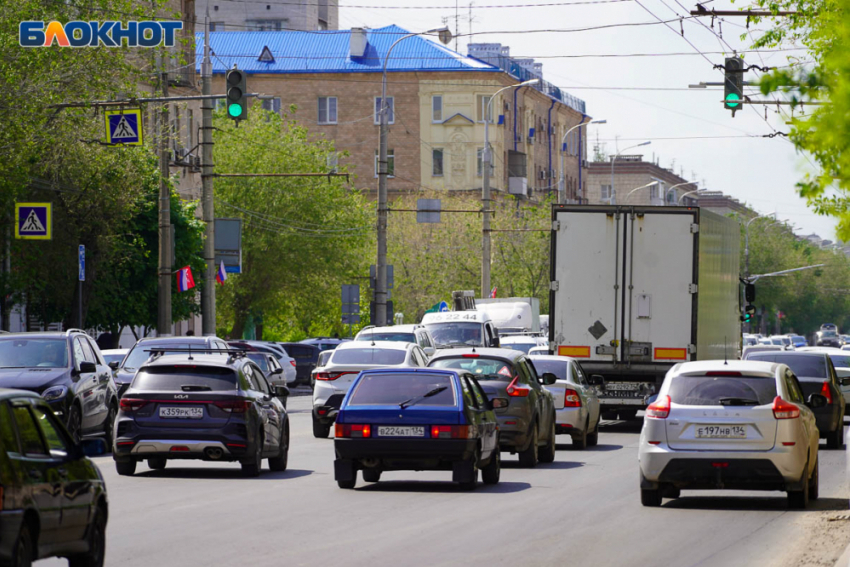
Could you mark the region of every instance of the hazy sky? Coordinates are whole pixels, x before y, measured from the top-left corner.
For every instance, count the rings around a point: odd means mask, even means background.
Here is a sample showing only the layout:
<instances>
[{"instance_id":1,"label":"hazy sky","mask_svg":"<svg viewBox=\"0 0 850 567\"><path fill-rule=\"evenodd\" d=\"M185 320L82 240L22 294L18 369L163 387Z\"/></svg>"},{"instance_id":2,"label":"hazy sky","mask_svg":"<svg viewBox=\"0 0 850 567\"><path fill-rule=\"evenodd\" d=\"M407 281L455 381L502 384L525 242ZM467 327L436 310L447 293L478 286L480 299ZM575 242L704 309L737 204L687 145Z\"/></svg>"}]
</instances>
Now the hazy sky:
<instances>
[{"instance_id":1,"label":"hazy sky","mask_svg":"<svg viewBox=\"0 0 850 567\"><path fill-rule=\"evenodd\" d=\"M729 18L714 23L713 33L693 19L669 23L673 31L662 24L562 33L533 32L545 29L571 30L604 25L658 21L634 0L537 7L527 6L534 3L563 3L558 0L475 0L472 10L472 36L459 37L459 51L466 54L466 43L493 42L510 46L512 56L534 57L543 64L544 79L587 101L587 113L597 119L607 119L609 124L589 127L591 156L597 137L607 153L650 139L653 144L640 149L647 160L657 157L664 168L672 165L688 179L705 180L705 187L723 192L745 202L762 213L777 212L779 217L794 223L797 234L819 233L824 238L834 239L834 220L814 214L795 192L794 183L813 166L786 139L755 137L777 131L787 132L790 107L768 107L766 115L764 106L747 105L734 116L722 107L722 87L688 90L688 84L723 81L723 75L711 65L724 63L724 54L731 51L724 41L737 50L750 49L750 38L741 39L747 18ZM394 23L412 31L422 31L446 24L455 29L455 7L443 9L390 9L396 7L449 6L450 0L341 0L340 29L356 26L380 27ZM663 21L687 17L696 4L673 0L637 0ZM788 66L790 58L806 58L805 50L743 54L748 65ZM684 53L688 55L641 57L568 57L582 54ZM469 2L460 5L460 34L470 33ZM739 8L726 0L716 0L707 6L717 9ZM621 90L617 87L681 89L656 91ZM489 5L521 4L522 8L483 8ZM756 80L758 73L750 70L744 79ZM749 30L756 37L764 23ZM700 56L688 40L710 59ZM699 18L708 28L711 18Z\"/></svg>"}]
</instances>

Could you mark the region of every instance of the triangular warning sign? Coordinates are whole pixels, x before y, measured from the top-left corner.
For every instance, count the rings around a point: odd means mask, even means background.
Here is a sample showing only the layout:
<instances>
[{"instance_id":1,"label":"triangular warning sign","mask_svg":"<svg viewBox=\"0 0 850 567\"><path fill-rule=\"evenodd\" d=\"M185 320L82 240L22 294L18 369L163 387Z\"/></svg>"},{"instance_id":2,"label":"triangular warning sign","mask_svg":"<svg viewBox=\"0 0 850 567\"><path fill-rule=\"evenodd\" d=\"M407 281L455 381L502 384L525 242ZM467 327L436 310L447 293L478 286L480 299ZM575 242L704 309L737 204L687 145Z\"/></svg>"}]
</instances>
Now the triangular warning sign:
<instances>
[{"instance_id":1,"label":"triangular warning sign","mask_svg":"<svg viewBox=\"0 0 850 567\"><path fill-rule=\"evenodd\" d=\"M275 60L268 46L264 46L262 51L259 57L258 56L258 61L263 62L274 62Z\"/></svg>"},{"instance_id":2,"label":"triangular warning sign","mask_svg":"<svg viewBox=\"0 0 850 567\"><path fill-rule=\"evenodd\" d=\"M137 138L138 136L127 119L126 116L122 115L119 121L115 126L111 136L112 140L124 138Z\"/></svg>"},{"instance_id":3,"label":"triangular warning sign","mask_svg":"<svg viewBox=\"0 0 850 567\"><path fill-rule=\"evenodd\" d=\"M35 211L36 210L31 210L27 218L21 227L19 232L45 232L45 228L39 219Z\"/></svg>"}]
</instances>

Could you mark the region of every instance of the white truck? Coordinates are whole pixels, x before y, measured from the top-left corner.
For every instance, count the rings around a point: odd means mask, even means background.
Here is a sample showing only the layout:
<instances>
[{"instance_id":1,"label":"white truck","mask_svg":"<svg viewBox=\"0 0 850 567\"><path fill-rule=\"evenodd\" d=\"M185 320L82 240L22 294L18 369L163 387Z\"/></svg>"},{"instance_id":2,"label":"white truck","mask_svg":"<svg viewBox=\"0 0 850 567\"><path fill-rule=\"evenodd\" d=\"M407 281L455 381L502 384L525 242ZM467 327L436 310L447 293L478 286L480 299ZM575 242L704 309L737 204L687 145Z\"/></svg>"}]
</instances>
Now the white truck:
<instances>
[{"instance_id":1,"label":"white truck","mask_svg":"<svg viewBox=\"0 0 850 567\"><path fill-rule=\"evenodd\" d=\"M508 333L540 333L540 304L538 298L530 297L510 297L508 298L484 298L475 300L476 310L486 312L491 316L494 325L498 328L500 335Z\"/></svg>"},{"instance_id":2,"label":"white truck","mask_svg":"<svg viewBox=\"0 0 850 567\"><path fill-rule=\"evenodd\" d=\"M682 361L734 358L739 357L741 340L739 271L740 253L738 222L695 207L650 207L553 205L550 259L550 310L549 343L551 353L577 358L599 392L602 411L610 417L616 412L621 419L630 419L647 406L649 398L657 392L668 369Z\"/></svg>"}]
</instances>

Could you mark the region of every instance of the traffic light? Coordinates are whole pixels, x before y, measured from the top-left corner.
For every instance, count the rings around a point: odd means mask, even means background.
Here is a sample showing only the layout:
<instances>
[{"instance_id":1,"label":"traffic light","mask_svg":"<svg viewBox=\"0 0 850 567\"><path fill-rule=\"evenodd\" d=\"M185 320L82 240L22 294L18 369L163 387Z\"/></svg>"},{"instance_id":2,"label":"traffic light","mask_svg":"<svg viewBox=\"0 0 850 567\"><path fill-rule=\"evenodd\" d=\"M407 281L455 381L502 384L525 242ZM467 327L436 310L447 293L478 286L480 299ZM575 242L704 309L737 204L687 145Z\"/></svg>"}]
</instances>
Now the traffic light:
<instances>
[{"instance_id":1,"label":"traffic light","mask_svg":"<svg viewBox=\"0 0 850 567\"><path fill-rule=\"evenodd\" d=\"M227 71L226 76L226 111L228 116L237 122L241 120L247 120L247 92L246 75L234 65L233 69Z\"/></svg>"},{"instance_id":2,"label":"traffic light","mask_svg":"<svg viewBox=\"0 0 850 567\"><path fill-rule=\"evenodd\" d=\"M740 318L743 323L751 323L754 318L755 309L755 305L749 304L745 306L744 312Z\"/></svg>"},{"instance_id":3,"label":"traffic light","mask_svg":"<svg viewBox=\"0 0 850 567\"><path fill-rule=\"evenodd\" d=\"M744 61L739 57L728 57L725 59L724 100L724 108L732 110L733 118L736 111L741 108L743 97L743 87Z\"/></svg>"},{"instance_id":4,"label":"traffic light","mask_svg":"<svg viewBox=\"0 0 850 567\"><path fill-rule=\"evenodd\" d=\"M755 284L751 283L745 283L745 298L748 304L750 304L754 301L756 297Z\"/></svg>"}]
</instances>

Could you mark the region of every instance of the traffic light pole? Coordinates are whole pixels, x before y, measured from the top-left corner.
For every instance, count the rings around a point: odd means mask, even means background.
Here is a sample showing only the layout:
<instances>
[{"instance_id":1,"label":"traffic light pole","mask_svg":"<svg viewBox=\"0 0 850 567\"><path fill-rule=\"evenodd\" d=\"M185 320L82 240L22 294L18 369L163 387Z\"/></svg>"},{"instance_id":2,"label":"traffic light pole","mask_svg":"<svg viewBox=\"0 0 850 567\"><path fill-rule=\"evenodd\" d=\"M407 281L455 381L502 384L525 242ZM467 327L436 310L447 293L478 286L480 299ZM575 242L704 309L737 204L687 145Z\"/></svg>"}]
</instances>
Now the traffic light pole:
<instances>
[{"instance_id":1,"label":"traffic light pole","mask_svg":"<svg viewBox=\"0 0 850 567\"><path fill-rule=\"evenodd\" d=\"M171 228L169 170L169 103L165 102L162 106L159 134L160 156L160 185L158 218L159 222L158 289L158 303L157 336L171 336L172 332L171 272L172 268L171 249ZM161 77L163 99L168 97L168 72L162 72Z\"/></svg>"},{"instance_id":2,"label":"traffic light pole","mask_svg":"<svg viewBox=\"0 0 850 567\"><path fill-rule=\"evenodd\" d=\"M213 187L213 160L212 119L213 103L205 97L202 108L202 214L205 225L204 258L206 263L203 281L201 304L202 316L202 332L204 336L214 336L216 324L215 283L215 237ZM205 19L204 48L204 56L201 68L202 74L202 94L206 97L212 98L212 68L210 55L209 32L209 7Z\"/></svg>"}]
</instances>

